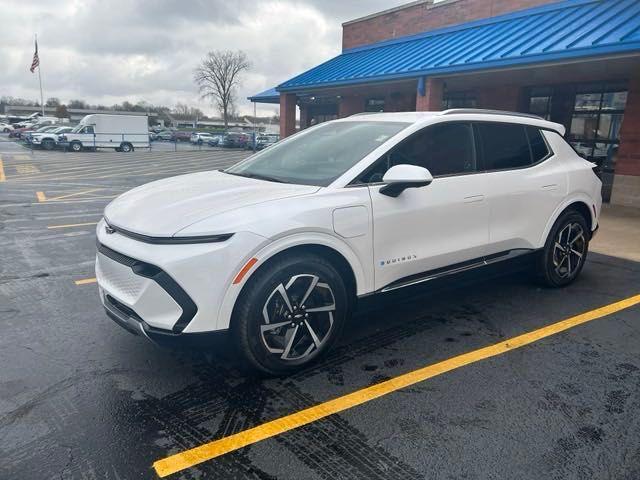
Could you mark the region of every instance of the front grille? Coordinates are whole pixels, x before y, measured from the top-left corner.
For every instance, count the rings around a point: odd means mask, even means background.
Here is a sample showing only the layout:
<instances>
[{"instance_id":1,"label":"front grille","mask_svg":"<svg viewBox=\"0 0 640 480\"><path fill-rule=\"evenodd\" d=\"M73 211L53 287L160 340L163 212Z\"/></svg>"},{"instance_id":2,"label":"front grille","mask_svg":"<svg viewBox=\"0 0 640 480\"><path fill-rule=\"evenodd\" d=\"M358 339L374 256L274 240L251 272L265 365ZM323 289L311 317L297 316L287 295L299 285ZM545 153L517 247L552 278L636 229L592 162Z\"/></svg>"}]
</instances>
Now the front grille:
<instances>
[{"instance_id":1,"label":"front grille","mask_svg":"<svg viewBox=\"0 0 640 480\"><path fill-rule=\"evenodd\" d=\"M120 264L131 268L134 275L127 279L130 281L134 281L143 277L154 281L179 305L182 310L182 314L172 329L174 333L181 333L196 314L198 310L197 306L184 290L172 277L159 267L140 260L135 259L121 253L115 251L97 241L97 248L98 252ZM139 291L132 287L140 287L136 282L136 285L120 285L131 294Z\"/></svg>"},{"instance_id":2,"label":"front grille","mask_svg":"<svg viewBox=\"0 0 640 480\"><path fill-rule=\"evenodd\" d=\"M117 310L122 314L129 317L133 318L139 321L143 320L136 314L134 310L120 302L111 296L107 294L104 299L110 304L110 306Z\"/></svg>"}]
</instances>

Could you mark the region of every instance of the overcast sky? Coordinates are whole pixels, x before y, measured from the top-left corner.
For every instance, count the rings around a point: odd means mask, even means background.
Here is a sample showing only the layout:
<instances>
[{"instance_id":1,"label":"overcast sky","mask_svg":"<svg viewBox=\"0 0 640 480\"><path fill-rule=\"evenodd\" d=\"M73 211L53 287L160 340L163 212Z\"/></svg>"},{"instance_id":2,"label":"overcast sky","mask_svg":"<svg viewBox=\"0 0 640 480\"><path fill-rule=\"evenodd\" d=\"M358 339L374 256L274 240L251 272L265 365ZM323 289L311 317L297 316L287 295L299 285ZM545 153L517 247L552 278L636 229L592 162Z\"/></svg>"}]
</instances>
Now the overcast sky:
<instances>
[{"instance_id":1,"label":"overcast sky","mask_svg":"<svg viewBox=\"0 0 640 480\"><path fill-rule=\"evenodd\" d=\"M252 113L252 107L245 97L271 87L339 53L341 41L341 22L401 4L409 0L283 0L279 1L235 0L170 1L166 0L134 1L121 0L39 1L0 0L0 94L35 99L39 97L37 75L29 72L33 51L33 36L37 32L45 98L58 97L63 102L78 98L93 104L109 105L127 100L134 103L141 101L170 106L180 102L199 107L208 114L216 113L212 106L199 98L192 77L193 69L207 51L217 49L242 49L247 53L253 65L238 93L238 107L241 113ZM259 105L259 113L274 113L277 107Z\"/></svg>"}]
</instances>

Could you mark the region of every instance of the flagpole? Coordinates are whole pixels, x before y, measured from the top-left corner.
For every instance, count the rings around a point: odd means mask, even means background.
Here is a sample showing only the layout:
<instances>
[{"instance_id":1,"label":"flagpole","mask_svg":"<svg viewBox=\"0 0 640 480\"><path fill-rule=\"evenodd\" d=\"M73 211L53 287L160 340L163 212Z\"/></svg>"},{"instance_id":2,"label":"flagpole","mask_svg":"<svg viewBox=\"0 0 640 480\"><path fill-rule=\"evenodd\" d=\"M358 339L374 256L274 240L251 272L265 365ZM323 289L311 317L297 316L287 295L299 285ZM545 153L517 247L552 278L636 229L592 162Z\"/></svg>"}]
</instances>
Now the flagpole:
<instances>
[{"instance_id":1,"label":"flagpole","mask_svg":"<svg viewBox=\"0 0 640 480\"><path fill-rule=\"evenodd\" d=\"M43 94L41 76L41 71L39 55L38 53L38 73L39 83L41 102L42 115L44 118L45 114L45 110L43 98ZM37 33L35 36L36 46L37 44Z\"/></svg>"}]
</instances>

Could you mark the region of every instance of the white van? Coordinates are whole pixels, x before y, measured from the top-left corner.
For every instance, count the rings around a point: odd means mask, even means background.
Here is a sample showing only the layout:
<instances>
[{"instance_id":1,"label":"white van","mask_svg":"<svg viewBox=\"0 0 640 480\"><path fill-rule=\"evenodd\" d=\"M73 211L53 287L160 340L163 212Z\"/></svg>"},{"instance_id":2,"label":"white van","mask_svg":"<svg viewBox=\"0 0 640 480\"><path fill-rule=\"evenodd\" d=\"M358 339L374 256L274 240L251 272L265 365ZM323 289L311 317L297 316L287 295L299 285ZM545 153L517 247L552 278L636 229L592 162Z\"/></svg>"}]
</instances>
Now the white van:
<instances>
[{"instance_id":1,"label":"white van","mask_svg":"<svg viewBox=\"0 0 640 480\"><path fill-rule=\"evenodd\" d=\"M80 122L71 132L59 136L58 141L59 145L67 147L72 151L78 152L85 148L113 148L117 151L130 152L137 148L149 148L148 120L147 116L99 114L92 114L84 117Z\"/></svg>"}]
</instances>

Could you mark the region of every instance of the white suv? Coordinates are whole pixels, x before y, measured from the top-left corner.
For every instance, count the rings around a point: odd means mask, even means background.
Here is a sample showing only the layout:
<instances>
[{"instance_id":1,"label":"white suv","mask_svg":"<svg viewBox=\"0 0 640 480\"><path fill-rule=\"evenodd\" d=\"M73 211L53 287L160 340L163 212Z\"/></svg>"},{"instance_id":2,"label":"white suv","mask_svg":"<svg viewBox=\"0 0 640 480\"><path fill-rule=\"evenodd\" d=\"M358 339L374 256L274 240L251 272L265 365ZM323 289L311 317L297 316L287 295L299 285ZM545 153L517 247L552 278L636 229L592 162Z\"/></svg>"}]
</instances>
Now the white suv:
<instances>
[{"instance_id":1,"label":"white suv","mask_svg":"<svg viewBox=\"0 0 640 480\"><path fill-rule=\"evenodd\" d=\"M563 286L576 279L584 264L590 240L597 227L601 201L601 183L592 170L594 165L580 157L563 138L564 127L530 115L477 110L451 110L439 112L363 114L318 125L301 132L225 170L190 174L157 181L131 190L109 204L97 228L98 248L96 271L102 301L110 317L129 330L160 343L206 338L208 334L229 332L243 358L256 368L272 374L288 373L322 356L335 340L359 297L393 290L522 255L534 253L540 277L548 286Z\"/></svg>"}]
</instances>

